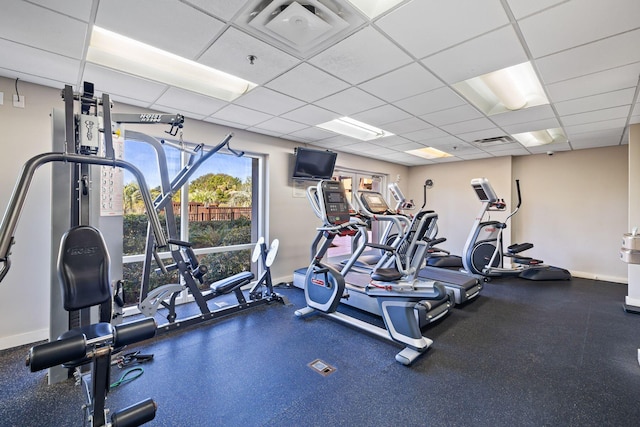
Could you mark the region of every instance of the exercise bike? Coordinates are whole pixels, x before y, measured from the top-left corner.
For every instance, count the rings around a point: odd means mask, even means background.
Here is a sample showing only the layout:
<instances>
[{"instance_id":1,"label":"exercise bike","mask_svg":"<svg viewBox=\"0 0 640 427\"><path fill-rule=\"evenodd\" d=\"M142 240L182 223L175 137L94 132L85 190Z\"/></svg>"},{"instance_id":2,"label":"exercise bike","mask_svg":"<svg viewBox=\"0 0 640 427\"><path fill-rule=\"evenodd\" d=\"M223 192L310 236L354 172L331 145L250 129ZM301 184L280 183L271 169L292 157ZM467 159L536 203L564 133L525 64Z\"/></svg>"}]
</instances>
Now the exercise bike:
<instances>
[{"instance_id":1,"label":"exercise bike","mask_svg":"<svg viewBox=\"0 0 640 427\"><path fill-rule=\"evenodd\" d=\"M503 234L507 226L507 221L517 213L521 206L522 200L519 180L515 180L518 200L516 208L502 221L482 221L486 212L506 212L506 204L503 199L499 199L489 182L487 178L476 178L471 181L471 185L482 204L481 209L475 220L463 250L463 262L464 270L472 274L483 275L487 281L490 277L503 277L507 276L516 277L537 281L556 280L567 280L572 279L569 271L561 268L545 265L542 260L526 256L521 253L534 247L532 243L516 243L509 246L505 251L503 245ZM505 269L504 262L505 258L509 259L514 267Z\"/></svg>"},{"instance_id":2,"label":"exercise bike","mask_svg":"<svg viewBox=\"0 0 640 427\"><path fill-rule=\"evenodd\" d=\"M344 275L333 266L323 263L323 259L336 236L352 236L364 230L366 223L359 219L351 216L344 188L340 181L319 181L315 191L308 189L307 194L314 210L323 220L323 225L317 228L318 233L313 246L315 250L305 276L304 289L307 306L295 312L296 316L301 317L314 312L320 312L349 325L382 338L389 339L406 347L394 357L400 364L409 365L434 342L421 334L419 319L420 313L430 302L446 300L445 309L439 317L443 316L448 312L449 298L443 286L433 281L399 279L394 273L391 278L381 271L361 290L351 287L350 293L361 293L377 302L386 328L379 327L336 311L345 295L346 284Z\"/></svg>"}]
</instances>

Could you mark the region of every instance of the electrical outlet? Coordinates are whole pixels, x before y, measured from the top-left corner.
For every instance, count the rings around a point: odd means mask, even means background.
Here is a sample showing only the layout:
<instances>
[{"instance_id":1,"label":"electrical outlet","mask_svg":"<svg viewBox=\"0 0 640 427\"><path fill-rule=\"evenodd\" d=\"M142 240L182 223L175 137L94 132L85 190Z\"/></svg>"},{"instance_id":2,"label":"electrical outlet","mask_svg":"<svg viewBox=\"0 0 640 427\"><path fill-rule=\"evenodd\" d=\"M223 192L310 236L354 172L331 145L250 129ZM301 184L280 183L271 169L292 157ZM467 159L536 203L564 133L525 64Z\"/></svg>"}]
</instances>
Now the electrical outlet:
<instances>
[{"instance_id":1,"label":"electrical outlet","mask_svg":"<svg viewBox=\"0 0 640 427\"><path fill-rule=\"evenodd\" d=\"M3 101L4 93L2 92L0 92L0 105L3 105Z\"/></svg>"},{"instance_id":2,"label":"electrical outlet","mask_svg":"<svg viewBox=\"0 0 640 427\"><path fill-rule=\"evenodd\" d=\"M20 108L25 108L25 96L23 95L19 96L14 94L13 97L13 107Z\"/></svg>"}]
</instances>

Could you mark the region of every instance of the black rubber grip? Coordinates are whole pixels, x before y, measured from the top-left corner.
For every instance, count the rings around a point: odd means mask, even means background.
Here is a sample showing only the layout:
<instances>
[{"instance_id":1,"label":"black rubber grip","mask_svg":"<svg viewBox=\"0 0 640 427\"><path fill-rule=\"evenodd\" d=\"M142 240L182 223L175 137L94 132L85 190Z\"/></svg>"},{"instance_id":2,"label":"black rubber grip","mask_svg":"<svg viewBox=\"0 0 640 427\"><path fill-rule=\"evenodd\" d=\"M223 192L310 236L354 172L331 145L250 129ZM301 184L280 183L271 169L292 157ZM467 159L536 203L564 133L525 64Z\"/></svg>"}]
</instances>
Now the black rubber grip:
<instances>
[{"instance_id":1,"label":"black rubber grip","mask_svg":"<svg viewBox=\"0 0 640 427\"><path fill-rule=\"evenodd\" d=\"M35 346L30 349L26 361L26 365L30 367L31 372L35 372L44 369L63 364L63 363L83 358L86 354L86 341L84 335L78 335L72 337Z\"/></svg>"},{"instance_id":2,"label":"black rubber grip","mask_svg":"<svg viewBox=\"0 0 640 427\"><path fill-rule=\"evenodd\" d=\"M147 318L126 324L116 325L114 332L114 347L119 347L124 346L148 339L152 338L156 335L157 324L153 318Z\"/></svg>"},{"instance_id":3,"label":"black rubber grip","mask_svg":"<svg viewBox=\"0 0 640 427\"><path fill-rule=\"evenodd\" d=\"M156 414L157 404L150 398L123 409L115 413L111 417L111 423L112 427L130 427L139 426L154 419Z\"/></svg>"}]
</instances>

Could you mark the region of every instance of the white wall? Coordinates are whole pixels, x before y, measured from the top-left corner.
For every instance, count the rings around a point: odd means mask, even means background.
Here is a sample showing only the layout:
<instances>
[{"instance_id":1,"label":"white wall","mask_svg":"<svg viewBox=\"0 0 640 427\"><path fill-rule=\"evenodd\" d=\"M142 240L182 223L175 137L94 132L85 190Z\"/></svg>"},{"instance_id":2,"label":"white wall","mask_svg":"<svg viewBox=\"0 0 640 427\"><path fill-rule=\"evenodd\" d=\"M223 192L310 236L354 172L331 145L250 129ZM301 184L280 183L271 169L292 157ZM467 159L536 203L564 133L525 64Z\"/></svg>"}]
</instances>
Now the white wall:
<instances>
[{"instance_id":1,"label":"white wall","mask_svg":"<svg viewBox=\"0 0 640 427\"><path fill-rule=\"evenodd\" d=\"M576 276L627 283L626 265L619 261L620 237L627 229L627 197L628 155L626 145L555 153L554 157L545 154L514 157L504 157L410 168L409 185L411 197L421 201L422 185L427 177L435 181L434 189L428 190L428 207L439 213L440 235L449 239L442 246L457 254L461 252L473 221L481 206L469 184L472 178L485 177L489 179L498 196L507 200L509 212L516 204L514 179L520 179L523 199L521 210L513 218L509 225L511 242L530 242L535 245L528 253L543 260L547 263L568 269ZM492 218L500 220L503 216L493 213Z\"/></svg>"},{"instance_id":2,"label":"white wall","mask_svg":"<svg viewBox=\"0 0 640 427\"><path fill-rule=\"evenodd\" d=\"M37 172L15 235L16 243L13 247L11 269L0 286L3 296L0 300L0 349L7 348L48 338L49 302L50 218L50 166L44 166ZM309 248L319 221L312 212L306 198L293 197L292 181L289 177L292 148L303 144L199 121L187 119L183 131L183 140L214 145L221 141L227 133L233 132L232 147L239 150L268 155L268 239L280 238L279 255L271 270L275 281L291 280L294 269L302 267L309 263ZM3 151L0 162L0 208L6 207L21 167L30 157L51 150L51 123L49 115L52 109L64 107L59 90L20 82L20 93L26 96L26 109L18 109L11 106L14 81L0 77L0 91L4 93L4 105L0 105L0 146ZM409 174L407 167L347 154L339 153L337 161L338 166L386 174L392 176ZM158 137L165 137L165 126L128 126ZM141 112L141 108L116 104L114 112ZM175 110L166 113L180 113Z\"/></svg>"},{"instance_id":3,"label":"white wall","mask_svg":"<svg viewBox=\"0 0 640 427\"><path fill-rule=\"evenodd\" d=\"M566 268L578 276L604 280L626 282L627 268L619 259L621 237L627 230L628 149L626 145L555 153L552 157L545 154L514 158L514 178L519 178L523 186L523 207L515 218L513 230L519 240L533 242L535 246L531 253L548 263Z\"/></svg>"},{"instance_id":4,"label":"white wall","mask_svg":"<svg viewBox=\"0 0 640 427\"><path fill-rule=\"evenodd\" d=\"M412 167L409 172L409 179L405 191L409 197L414 199L419 208L423 202L423 186L426 179L431 179L434 183L433 188L427 190L427 204L425 208L438 212L438 237L446 237L448 241L438 246L449 250L452 254L461 255L466 240L473 222L481 208L481 204L470 186L470 182L473 178L484 177L489 179L498 196L508 201L511 184L511 157L500 157L488 159L446 163L424 166ZM503 220L506 216L499 212L492 214L491 218L497 220ZM401 182L403 189L405 185Z\"/></svg>"},{"instance_id":5,"label":"white wall","mask_svg":"<svg viewBox=\"0 0 640 427\"><path fill-rule=\"evenodd\" d=\"M50 214L50 195L49 190L50 166L43 166L36 173L16 231L15 243L11 251L11 268L0 286L0 348L6 348L48 337L49 305ZM51 125L50 114L53 106L62 104L60 91L48 90L44 91L38 86L23 82L19 83L20 95L25 96L25 109L13 108L11 96L15 93L14 80L0 78L0 92L4 93L4 103L0 107L0 177L0 208L4 213L23 163L29 158L46 151L50 151L51 141Z\"/></svg>"}]
</instances>

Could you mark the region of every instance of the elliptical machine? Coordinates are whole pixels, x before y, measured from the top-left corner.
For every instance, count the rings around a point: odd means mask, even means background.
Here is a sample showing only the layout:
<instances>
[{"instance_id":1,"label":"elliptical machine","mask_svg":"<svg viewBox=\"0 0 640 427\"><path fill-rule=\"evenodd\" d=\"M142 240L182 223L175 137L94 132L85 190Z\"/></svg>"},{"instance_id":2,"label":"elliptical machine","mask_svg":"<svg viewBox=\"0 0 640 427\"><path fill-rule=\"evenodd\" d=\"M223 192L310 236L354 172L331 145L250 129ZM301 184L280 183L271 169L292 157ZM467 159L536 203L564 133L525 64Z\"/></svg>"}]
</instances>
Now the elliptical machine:
<instances>
[{"instance_id":1,"label":"elliptical machine","mask_svg":"<svg viewBox=\"0 0 640 427\"><path fill-rule=\"evenodd\" d=\"M366 223L350 216L349 207L342 182L325 180L318 183L314 193L309 187L307 194L314 210L323 220L323 225L317 228L318 234L313 244L312 259L306 272L304 285L305 299L307 306L295 312L296 316L301 317L317 311L349 325L382 338L389 339L406 347L395 356L396 361L408 366L434 342L423 336L420 329L419 312L432 302L441 302L445 297L448 302L447 293L443 286L434 281L418 280L410 281L394 278L388 281L379 276L373 280L361 291L351 290L351 292L363 292L365 298L372 298L377 302L386 328L376 326L336 311L345 293L346 285L344 275L335 268L322 262L335 236L354 235L366 227ZM448 312L448 304L445 309L439 317Z\"/></svg>"},{"instance_id":2,"label":"elliptical machine","mask_svg":"<svg viewBox=\"0 0 640 427\"><path fill-rule=\"evenodd\" d=\"M499 199L489 182L487 178L477 178L471 180L471 185L482 204L481 209L475 220L463 250L463 265L465 270L470 273L485 276L485 281L492 277L513 276L535 281L558 280L571 280L571 275L568 270L543 264L542 260L521 255L521 253L534 247L532 243L511 244L505 252L503 245L503 234L507 226L507 221L517 213L522 202L519 180L515 180L518 200L517 207L502 221L482 221L486 212L502 212L506 210L506 204L503 199ZM510 268L504 268L504 261L505 257L509 258L516 267Z\"/></svg>"}]
</instances>

